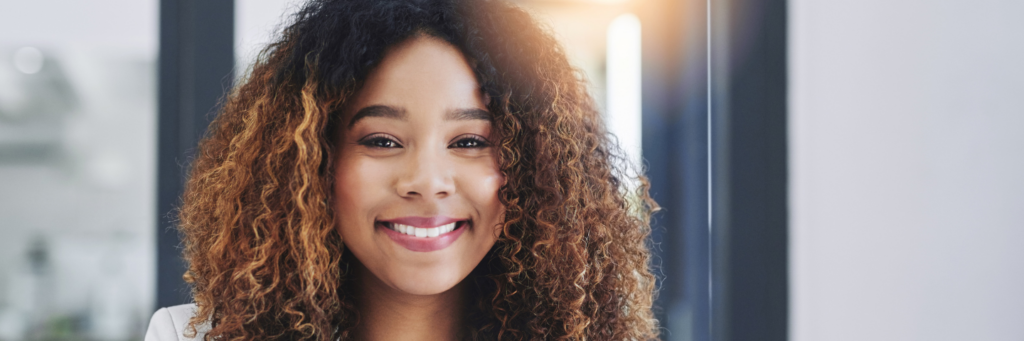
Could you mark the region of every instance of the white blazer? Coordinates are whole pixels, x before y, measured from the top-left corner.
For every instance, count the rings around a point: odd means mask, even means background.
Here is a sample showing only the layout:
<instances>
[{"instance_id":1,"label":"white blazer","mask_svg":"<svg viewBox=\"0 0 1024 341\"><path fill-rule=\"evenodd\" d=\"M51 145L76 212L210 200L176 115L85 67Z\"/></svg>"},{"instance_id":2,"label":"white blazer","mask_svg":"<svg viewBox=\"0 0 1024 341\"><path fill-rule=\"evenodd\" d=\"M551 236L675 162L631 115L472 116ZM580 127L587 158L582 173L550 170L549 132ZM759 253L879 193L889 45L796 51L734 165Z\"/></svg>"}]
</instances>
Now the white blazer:
<instances>
[{"instance_id":1,"label":"white blazer","mask_svg":"<svg viewBox=\"0 0 1024 341\"><path fill-rule=\"evenodd\" d=\"M197 327L197 333L195 338L191 338L184 336L189 320L196 314L196 304L186 304L171 307L162 308L155 312L150 321L148 329L145 335L145 341L183 341L202 340L204 334L211 328L208 322Z\"/></svg>"}]
</instances>

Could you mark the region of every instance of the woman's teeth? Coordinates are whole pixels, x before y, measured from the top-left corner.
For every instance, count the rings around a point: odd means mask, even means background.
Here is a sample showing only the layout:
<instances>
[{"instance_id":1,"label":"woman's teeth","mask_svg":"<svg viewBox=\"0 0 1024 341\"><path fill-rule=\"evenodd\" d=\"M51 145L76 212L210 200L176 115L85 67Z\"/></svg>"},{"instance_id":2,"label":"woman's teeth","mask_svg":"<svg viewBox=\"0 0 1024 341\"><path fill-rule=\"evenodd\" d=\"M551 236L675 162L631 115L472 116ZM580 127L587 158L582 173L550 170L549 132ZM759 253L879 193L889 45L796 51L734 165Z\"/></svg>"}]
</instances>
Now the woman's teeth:
<instances>
[{"instance_id":1,"label":"woman's teeth","mask_svg":"<svg viewBox=\"0 0 1024 341\"><path fill-rule=\"evenodd\" d=\"M431 228L420 228L396 223L392 223L392 229L398 232L408 235L422 238L427 237L435 237L453 231L455 228L457 223L453 223Z\"/></svg>"}]
</instances>

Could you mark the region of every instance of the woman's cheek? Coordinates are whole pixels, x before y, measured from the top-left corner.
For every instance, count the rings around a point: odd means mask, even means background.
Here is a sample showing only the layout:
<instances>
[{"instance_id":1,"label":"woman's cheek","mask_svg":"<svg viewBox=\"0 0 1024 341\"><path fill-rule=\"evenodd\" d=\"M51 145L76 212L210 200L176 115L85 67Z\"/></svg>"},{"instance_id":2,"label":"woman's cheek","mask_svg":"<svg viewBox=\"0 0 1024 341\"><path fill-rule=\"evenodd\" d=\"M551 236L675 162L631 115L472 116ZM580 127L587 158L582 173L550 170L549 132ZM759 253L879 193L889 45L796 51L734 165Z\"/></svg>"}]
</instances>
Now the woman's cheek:
<instances>
[{"instance_id":1,"label":"woman's cheek","mask_svg":"<svg viewBox=\"0 0 1024 341\"><path fill-rule=\"evenodd\" d=\"M475 185L467 187L472 189L471 195L473 200L481 205L480 209L487 211L487 216L494 221L490 223L498 224L504 212L504 207L499 199L498 191L504 183L504 177L492 162L480 166L477 170L474 180Z\"/></svg>"},{"instance_id":2,"label":"woman's cheek","mask_svg":"<svg viewBox=\"0 0 1024 341\"><path fill-rule=\"evenodd\" d=\"M338 200L335 208L342 223L341 228L353 228L373 219L373 213L371 208L375 207L380 200L383 184L387 175L387 170L372 159L362 158L357 155L351 155L344 158L336 165L338 170L335 188Z\"/></svg>"}]
</instances>

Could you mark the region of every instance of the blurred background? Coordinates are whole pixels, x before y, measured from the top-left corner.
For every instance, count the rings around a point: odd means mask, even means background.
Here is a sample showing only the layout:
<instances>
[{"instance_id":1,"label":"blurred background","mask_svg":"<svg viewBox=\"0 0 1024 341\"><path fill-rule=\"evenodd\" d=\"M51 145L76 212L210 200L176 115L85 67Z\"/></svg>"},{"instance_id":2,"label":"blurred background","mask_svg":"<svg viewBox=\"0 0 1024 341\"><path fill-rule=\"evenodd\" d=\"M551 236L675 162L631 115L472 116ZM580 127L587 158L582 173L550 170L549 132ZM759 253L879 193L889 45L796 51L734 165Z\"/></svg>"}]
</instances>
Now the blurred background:
<instances>
[{"instance_id":1,"label":"blurred background","mask_svg":"<svg viewBox=\"0 0 1024 341\"><path fill-rule=\"evenodd\" d=\"M655 218L651 242L660 290L656 310L664 340L1024 340L1024 220L1024 62L1024 3L1009 1L678 0L518 0L562 41L573 63L585 73L601 112L632 162L645 166L661 211ZM190 154L222 95L242 75L301 0L32 0L0 0L0 340L141 340L150 315L160 307L189 302L171 211L177 202Z\"/></svg>"},{"instance_id":2,"label":"blurred background","mask_svg":"<svg viewBox=\"0 0 1024 341\"><path fill-rule=\"evenodd\" d=\"M1024 340L1024 204L1024 62L1024 22L1014 14L1024 12L1024 2L993 0L959 1L844 1L790 0L789 5L789 64L790 316L791 340Z\"/></svg>"},{"instance_id":3,"label":"blurred background","mask_svg":"<svg viewBox=\"0 0 1024 341\"><path fill-rule=\"evenodd\" d=\"M0 340L71 339L123 340L139 338L153 307L155 283L156 159L156 69L158 38L157 3L153 1L6 1L0 1Z\"/></svg>"}]
</instances>

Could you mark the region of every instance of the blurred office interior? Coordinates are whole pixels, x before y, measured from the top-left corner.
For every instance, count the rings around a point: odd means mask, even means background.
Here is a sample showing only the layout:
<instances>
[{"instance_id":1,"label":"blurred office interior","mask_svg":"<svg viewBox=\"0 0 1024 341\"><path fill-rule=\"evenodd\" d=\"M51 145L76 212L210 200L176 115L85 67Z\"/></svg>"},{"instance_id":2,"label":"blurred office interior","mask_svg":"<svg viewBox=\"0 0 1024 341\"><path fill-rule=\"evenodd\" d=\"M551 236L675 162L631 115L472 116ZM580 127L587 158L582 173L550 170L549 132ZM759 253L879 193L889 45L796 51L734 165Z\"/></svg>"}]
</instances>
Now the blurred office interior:
<instances>
[{"instance_id":1,"label":"blurred office interior","mask_svg":"<svg viewBox=\"0 0 1024 341\"><path fill-rule=\"evenodd\" d=\"M1024 340L1024 233L1024 104L1024 20L1024 3L995 0L964 2L908 0L852 2L829 0L518 0L562 41L571 60L589 80L595 101L630 160L647 168L653 196L664 209L655 217L652 239L655 272L660 276L656 311L664 340ZM177 200L190 154L223 93L244 74L258 51L271 40L302 0L0 0L0 340L141 340L151 314L159 307L189 302L171 211Z\"/></svg>"},{"instance_id":2,"label":"blurred office interior","mask_svg":"<svg viewBox=\"0 0 1024 341\"><path fill-rule=\"evenodd\" d=\"M157 3L153 1L0 1L0 340L73 339L120 340L139 339L153 306L155 250L156 107Z\"/></svg>"}]
</instances>

